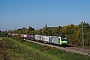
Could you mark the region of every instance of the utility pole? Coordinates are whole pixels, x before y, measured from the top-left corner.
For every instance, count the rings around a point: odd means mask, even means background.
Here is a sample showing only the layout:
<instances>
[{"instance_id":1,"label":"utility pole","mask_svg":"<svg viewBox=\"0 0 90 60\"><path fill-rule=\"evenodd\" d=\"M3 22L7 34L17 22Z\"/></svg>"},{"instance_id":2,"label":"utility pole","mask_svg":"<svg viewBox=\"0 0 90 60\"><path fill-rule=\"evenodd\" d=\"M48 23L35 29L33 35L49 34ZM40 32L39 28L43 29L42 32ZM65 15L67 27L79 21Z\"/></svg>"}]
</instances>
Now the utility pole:
<instances>
[{"instance_id":1,"label":"utility pole","mask_svg":"<svg viewBox=\"0 0 90 60\"><path fill-rule=\"evenodd\" d=\"M82 44L81 42L82 49L82 53L84 53L84 32L83 21L82 22Z\"/></svg>"},{"instance_id":2,"label":"utility pole","mask_svg":"<svg viewBox=\"0 0 90 60\"><path fill-rule=\"evenodd\" d=\"M82 49L82 53L84 53L84 38L86 37L83 37L87 34L89 34L89 32L85 33L84 30L85 27L90 27L88 26L84 26L84 22L82 20L82 44L81 42Z\"/></svg>"},{"instance_id":3,"label":"utility pole","mask_svg":"<svg viewBox=\"0 0 90 60\"><path fill-rule=\"evenodd\" d=\"M60 37L62 35L61 31L61 27L60 30Z\"/></svg>"},{"instance_id":4,"label":"utility pole","mask_svg":"<svg viewBox=\"0 0 90 60\"><path fill-rule=\"evenodd\" d=\"M37 29L37 37L38 35L39 32L38 31L38 26ZM38 43L38 40L37 41Z\"/></svg>"}]
</instances>

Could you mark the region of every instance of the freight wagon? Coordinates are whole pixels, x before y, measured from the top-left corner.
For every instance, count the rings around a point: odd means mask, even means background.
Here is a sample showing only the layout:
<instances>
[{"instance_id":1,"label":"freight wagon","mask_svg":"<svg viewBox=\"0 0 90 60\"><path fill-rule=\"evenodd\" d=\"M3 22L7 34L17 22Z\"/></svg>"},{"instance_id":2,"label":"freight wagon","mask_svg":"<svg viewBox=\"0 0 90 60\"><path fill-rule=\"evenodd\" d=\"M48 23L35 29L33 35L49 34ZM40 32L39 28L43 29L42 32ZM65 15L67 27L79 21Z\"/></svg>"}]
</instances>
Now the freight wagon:
<instances>
[{"instance_id":1,"label":"freight wagon","mask_svg":"<svg viewBox=\"0 0 90 60\"><path fill-rule=\"evenodd\" d=\"M26 40L28 37L28 35L26 34L21 34L21 36L22 40Z\"/></svg>"},{"instance_id":2,"label":"freight wagon","mask_svg":"<svg viewBox=\"0 0 90 60\"><path fill-rule=\"evenodd\" d=\"M35 40L37 41L41 41L41 35L35 35Z\"/></svg>"},{"instance_id":3,"label":"freight wagon","mask_svg":"<svg viewBox=\"0 0 90 60\"><path fill-rule=\"evenodd\" d=\"M35 40L35 35L28 35L28 38L27 39L31 40Z\"/></svg>"},{"instance_id":4,"label":"freight wagon","mask_svg":"<svg viewBox=\"0 0 90 60\"><path fill-rule=\"evenodd\" d=\"M45 43L49 43L50 36L45 36L41 35L41 41Z\"/></svg>"}]
</instances>

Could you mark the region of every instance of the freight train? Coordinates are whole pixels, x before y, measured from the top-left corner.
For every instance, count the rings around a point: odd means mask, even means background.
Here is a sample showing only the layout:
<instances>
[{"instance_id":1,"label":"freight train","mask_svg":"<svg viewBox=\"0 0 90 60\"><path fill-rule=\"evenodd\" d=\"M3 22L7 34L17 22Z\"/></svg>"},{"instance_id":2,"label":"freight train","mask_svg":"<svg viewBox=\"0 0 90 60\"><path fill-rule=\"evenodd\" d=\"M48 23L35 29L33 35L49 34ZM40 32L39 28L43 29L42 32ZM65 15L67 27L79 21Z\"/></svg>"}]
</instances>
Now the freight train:
<instances>
[{"instance_id":1,"label":"freight train","mask_svg":"<svg viewBox=\"0 0 90 60\"><path fill-rule=\"evenodd\" d=\"M31 35L23 34L20 36L24 39L22 40L28 40L26 39L31 40L42 42L45 43L60 45L67 45L68 43L67 37L65 36L50 36L38 35Z\"/></svg>"},{"instance_id":2,"label":"freight train","mask_svg":"<svg viewBox=\"0 0 90 60\"><path fill-rule=\"evenodd\" d=\"M8 33L9 37L18 35L21 36L22 40L21 38L22 41L31 40L40 42L52 44L61 45L68 45L68 41L66 36L48 36L40 35L36 35L24 34L13 34L9 33L9 35Z\"/></svg>"}]
</instances>

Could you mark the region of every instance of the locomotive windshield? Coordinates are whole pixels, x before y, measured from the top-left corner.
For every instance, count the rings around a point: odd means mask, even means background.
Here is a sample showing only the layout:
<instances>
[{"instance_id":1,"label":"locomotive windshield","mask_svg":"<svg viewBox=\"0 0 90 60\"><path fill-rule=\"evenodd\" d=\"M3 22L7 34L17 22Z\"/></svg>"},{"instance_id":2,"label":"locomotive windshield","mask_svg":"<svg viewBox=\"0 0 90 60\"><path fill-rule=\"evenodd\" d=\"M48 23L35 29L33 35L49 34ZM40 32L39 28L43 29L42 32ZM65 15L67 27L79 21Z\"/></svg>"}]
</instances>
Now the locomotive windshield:
<instances>
[{"instance_id":1,"label":"locomotive windshield","mask_svg":"<svg viewBox=\"0 0 90 60\"><path fill-rule=\"evenodd\" d=\"M67 41L67 38L65 36L61 36L61 40L63 41Z\"/></svg>"}]
</instances>

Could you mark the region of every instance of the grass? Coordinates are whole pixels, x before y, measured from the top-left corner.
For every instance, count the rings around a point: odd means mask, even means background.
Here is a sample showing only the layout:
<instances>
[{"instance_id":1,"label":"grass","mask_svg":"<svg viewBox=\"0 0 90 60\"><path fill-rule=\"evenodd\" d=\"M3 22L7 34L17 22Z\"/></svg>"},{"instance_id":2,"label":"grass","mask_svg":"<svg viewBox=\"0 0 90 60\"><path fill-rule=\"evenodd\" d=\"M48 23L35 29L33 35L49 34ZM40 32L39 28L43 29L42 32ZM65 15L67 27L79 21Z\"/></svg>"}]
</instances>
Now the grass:
<instances>
[{"instance_id":1,"label":"grass","mask_svg":"<svg viewBox=\"0 0 90 60\"><path fill-rule=\"evenodd\" d=\"M19 40L18 42L18 40L14 40L10 38L2 38L4 39L0 40L0 60L90 60L90 57L78 54L65 52L55 48L49 47L44 45L40 45L35 43L29 42L23 42Z\"/></svg>"}]
</instances>

